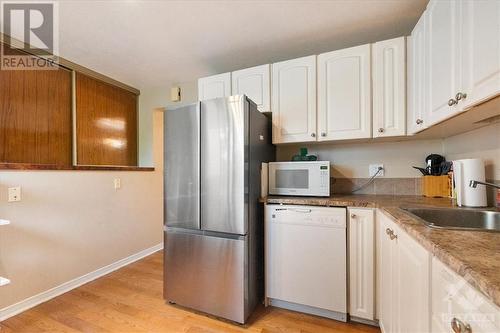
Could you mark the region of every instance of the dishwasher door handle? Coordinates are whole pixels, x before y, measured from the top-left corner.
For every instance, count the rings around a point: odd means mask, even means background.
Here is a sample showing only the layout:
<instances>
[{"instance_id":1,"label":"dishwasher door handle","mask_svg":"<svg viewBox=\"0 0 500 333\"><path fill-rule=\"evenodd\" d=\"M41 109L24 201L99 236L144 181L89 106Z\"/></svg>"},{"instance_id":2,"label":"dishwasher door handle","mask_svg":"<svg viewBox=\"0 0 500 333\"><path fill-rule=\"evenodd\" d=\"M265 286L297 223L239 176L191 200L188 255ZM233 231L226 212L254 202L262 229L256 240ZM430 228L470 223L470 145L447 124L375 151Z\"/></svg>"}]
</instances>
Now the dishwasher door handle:
<instances>
[{"instance_id":1,"label":"dishwasher door handle","mask_svg":"<svg viewBox=\"0 0 500 333\"><path fill-rule=\"evenodd\" d=\"M301 213L311 213L312 211L311 209L297 208L289 208L290 211Z\"/></svg>"}]
</instances>

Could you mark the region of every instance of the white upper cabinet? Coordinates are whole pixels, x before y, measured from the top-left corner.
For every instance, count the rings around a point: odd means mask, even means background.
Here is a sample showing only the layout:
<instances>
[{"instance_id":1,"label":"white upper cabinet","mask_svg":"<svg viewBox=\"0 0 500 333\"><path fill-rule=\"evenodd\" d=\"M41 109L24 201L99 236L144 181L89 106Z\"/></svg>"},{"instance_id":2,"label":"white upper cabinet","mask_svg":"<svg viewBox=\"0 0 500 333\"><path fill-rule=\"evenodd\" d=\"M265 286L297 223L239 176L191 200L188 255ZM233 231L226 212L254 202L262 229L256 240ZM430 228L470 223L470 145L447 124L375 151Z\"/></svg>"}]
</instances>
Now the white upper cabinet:
<instances>
[{"instance_id":1,"label":"white upper cabinet","mask_svg":"<svg viewBox=\"0 0 500 333\"><path fill-rule=\"evenodd\" d=\"M316 55L300 58L272 64L272 104L273 116L273 143L301 142L316 141Z\"/></svg>"},{"instance_id":2,"label":"white upper cabinet","mask_svg":"<svg viewBox=\"0 0 500 333\"><path fill-rule=\"evenodd\" d=\"M371 55L370 44L321 54L318 57L318 128L319 134L318 141L371 138Z\"/></svg>"},{"instance_id":3,"label":"white upper cabinet","mask_svg":"<svg viewBox=\"0 0 500 333\"><path fill-rule=\"evenodd\" d=\"M198 79L198 100L204 100L211 99L221 97L226 97L231 96L231 73L225 73L211 76Z\"/></svg>"},{"instance_id":4,"label":"white upper cabinet","mask_svg":"<svg viewBox=\"0 0 500 333\"><path fill-rule=\"evenodd\" d=\"M463 84L460 92L467 94L464 102L464 108L492 97L500 93L500 1L496 0L486 0L484 1L462 1L461 6L462 24L460 25L462 29L459 38L461 46L462 57Z\"/></svg>"},{"instance_id":5,"label":"white upper cabinet","mask_svg":"<svg viewBox=\"0 0 500 333\"><path fill-rule=\"evenodd\" d=\"M410 36L407 41L407 102L407 128L408 134L414 134L426 128L427 123L425 118L426 84L425 78L426 69L425 65L426 27L426 13L425 11L414 28Z\"/></svg>"},{"instance_id":6,"label":"white upper cabinet","mask_svg":"<svg viewBox=\"0 0 500 333\"><path fill-rule=\"evenodd\" d=\"M270 89L270 64L265 65L263 65L245 69L232 72L232 93L236 95L246 94L252 101L256 103L259 111L264 112L271 112Z\"/></svg>"},{"instance_id":7,"label":"white upper cabinet","mask_svg":"<svg viewBox=\"0 0 500 333\"><path fill-rule=\"evenodd\" d=\"M427 84L427 98L428 102L426 119L431 125L446 119L452 116L460 111L456 101L455 96L458 91L461 79L460 74L460 62L459 45L462 41L458 35L459 13L459 1L449 1L431 0L427 8L427 36L426 40Z\"/></svg>"},{"instance_id":8,"label":"white upper cabinet","mask_svg":"<svg viewBox=\"0 0 500 333\"><path fill-rule=\"evenodd\" d=\"M373 76L373 137L379 137L402 136L406 134L406 45L405 36L393 39L379 42L373 44L372 52L373 66L372 70Z\"/></svg>"}]
</instances>

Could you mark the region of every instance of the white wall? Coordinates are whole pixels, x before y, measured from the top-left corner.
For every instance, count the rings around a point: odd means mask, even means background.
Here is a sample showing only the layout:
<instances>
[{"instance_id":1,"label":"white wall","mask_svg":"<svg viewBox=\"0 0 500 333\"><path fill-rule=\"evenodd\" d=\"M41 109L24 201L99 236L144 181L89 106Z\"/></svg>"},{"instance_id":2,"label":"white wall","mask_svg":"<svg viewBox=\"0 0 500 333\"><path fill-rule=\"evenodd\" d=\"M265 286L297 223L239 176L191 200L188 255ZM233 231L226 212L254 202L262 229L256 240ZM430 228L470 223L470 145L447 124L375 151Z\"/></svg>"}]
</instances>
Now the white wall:
<instances>
[{"instance_id":1,"label":"white wall","mask_svg":"<svg viewBox=\"0 0 500 333\"><path fill-rule=\"evenodd\" d=\"M423 140L383 143L318 144L286 145L279 145L277 151L277 160L282 161L290 160L293 155L298 154L300 147L307 147L310 154L318 154L320 159L331 161L333 165L332 176L343 178L365 178L369 176L368 168L369 164L378 163L384 163L386 178L396 178L419 177L420 173L411 166L424 166L425 157L431 153L443 154L449 161L456 159L469 158L482 158L485 163L487 180L500 180L500 123L495 123L479 129L441 140Z\"/></svg>"},{"instance_id":2,"label":"white wall","mask_svg":"<svg viewBox=\"0 0 500 333\"><path fill-rule=\"evenodd\" d=\"M432 153L442 154L442 144L441 140L427 140L423 141L410 141L383 143L324 144L279 146L277 150L277 159L280 161L290 160L293 155L298 154L300 147L307 147L310 154L318 154L320 160L327 160L331 162L333 166L332 171L332 176L340 178L365 178L369 177L368 164L379 163L384 164L385 174L385 178L414 178L420 176L420 172L412 168L412 166L424 166L426 156Z\"/></svg>"},{"instance_id":3,"label":"white wall","mask_svg":"<svg viewBox=\"0 0 500 333\"><path fill-rule=\"evenodd\" d=\"M500 123L496 123L479 129L448 138L444 140L444 153L449 160L455 159L474 158L481 158L484 160L486 169L486 179L493 180L500 180Z\"/></svg>"},{"instance_id":4,"label":"white wall","mask_svg":"<svg viewBox=\"0 0 500 333\"><path fill-rule=\"evenodd\" d=\"M153 166L152 133L152 123L153 111L158 108L169 107L175 107L196 102L198 98L197 84L196 80L195 82L179 83L157 88L141 89L141 94L139 98L139 166ZM170 88L175 85L181 87L181 102L170 102Z\"/></svg>"},{"instance_id":5,"label":"white wall","mask_svg":"<svg viewBox=\"0 0 500 333\"><path fill-rule=\"evenodd\" d=\"M156 168L154 172L70 171L0 171L0 218L11 220L11 225L0 227L0 275L12 279L12 284L0 288L0 309L42 292L143 250L162 243L163 208L162 125L163 113L157 112L154 116L154 125L152 129L154 141L154 159ZM7 203L7 189L11 186L22 186L22 202ZM113 179L117 177L121 178L122 188L118 190L113 189Z\"/></svg>"}]
</instances>

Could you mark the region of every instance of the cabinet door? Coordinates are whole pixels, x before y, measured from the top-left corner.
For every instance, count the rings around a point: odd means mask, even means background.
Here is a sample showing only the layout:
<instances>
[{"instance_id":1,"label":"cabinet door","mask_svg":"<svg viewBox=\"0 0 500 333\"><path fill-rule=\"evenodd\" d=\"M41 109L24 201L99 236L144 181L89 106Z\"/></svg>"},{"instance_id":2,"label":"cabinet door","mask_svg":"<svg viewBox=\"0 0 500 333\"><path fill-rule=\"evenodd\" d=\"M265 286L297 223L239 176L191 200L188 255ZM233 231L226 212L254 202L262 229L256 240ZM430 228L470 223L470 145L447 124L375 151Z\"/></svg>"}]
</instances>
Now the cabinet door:
<instances>
[{"instance_id":1,"label":"cabinet door","mask_svg":"<svg viewBox=\"0 0 500 333\"><path fill-rule=\"evenodd\" d=\"M372 320L374 319L374 294L375 290L374 259L374 231L375 227L374 218L374 211L371 209L348 208L349 226L349 275L350 305L349 312L351 316Z\"/></svg>"},{"instance_id":2,"label":"cabinet door","mask_svg":"<svg viewBox=\"0 0 500 333\"><path fill-rule=\"evenodd\" d=\"M429 121L429 126L451 117L460 111L458 104L448 105L449 101L454 101L457 90L457 82L460 82L460 73L458 45L460 41L458 34L458 1L449 1L431 0L427 8L427 36L426 40L427 44L426 50L427 56L427 72L428 76L426 80L428 105L427 110L427 121Z\"/></svg>"},{"instance_id":3,"label":"cabinet door","mask_svg":"<svg viewBox=\"0 0 500 333\"><path fill-rule=\"evenodd\" d=\"M226 97L231 96L231 73L224 73L208 77L200 78L198 81L198 100L205 100L222 97Z\"/></svg>"},{"instance_id":4,"label":"cabinet door","mask_svg":"<svg viewBox=\"0 0 500 333\"><path fill-rule=\"evenodd\" d=\"M500 93L500 39L499 35L500 29L500 1L496 0L474 1L469 0L461 2L462 26L461 36L463 37L461 42L463 58L464 82L462 91L468 95L463 104L469 106L494 96Z\"/></svg>"},{"instance_id":5,"label":"cabinet door","mask_svg":"<svg viewBox=\"0 0 500 333\"><path fill-rule=\"evenodd\" d=\"M379 137L402 136L406 134L406 43L405 36L393 39L379 42L373 44L373 52L372 56L373 66L373 137Z\"/></svg>"},{"instance_id":6,"label":"cabinet door","mask_svg":"<svg viewBox=\"0 0 500 333\"><path fill-rule=\"evenodd\" d=\"M260 112L271 112L270 97L270 64L265 64L267 65L258 66L232 72L232 93L235 95L245 94L255 103L257 104L257 107Z\"/></svg>"},{"instance_id":7,"label":"cabinet door","mask_svg":"<svg viewBox=\"0 0 500 333\"><path fill-rule=\"evenodd\" d=\"M307 142L312 141L316 141L316 56L305 57L277 63L272 65L272 89L273 131L273 143Z\"/></svg>"},{"instance_id":8,"label":"cabinet door","mask_svg":"<svg viewBox=\"0 0 500 333\"><path fill-rule=\"evenodd\" d=\"M430 331L430 268L431 260L430 253L407 234L397 228L397 262L393 277L396 283L394 287L397 292L395 307L395 318L394 322L396 327L395 331L403 333L417 333Z\"/></svg>"},{"instance_id":9,"label":"cabinet door","mask_svg":"<svg viewBox=\"0 0 500 333\"><path fill-rule=\"evenodd\" d=\"M435 257L432 260L431 296L432 320L432 333L443 333L452 332L451 321L454 319L459 320L465 325L469 325L472 333L500 332L500 309L483 296L479 291L474 288L461 277L460 277L453 272Z\"/></svg>"},{"instance_id":10,"label":"cabinet door","mask_svg":"<svg viewBox=\"0 0 500 333\"><path fill-rule=\"evenodd\" d=\"M394 241L392 241L387 233L387 230L392 230L392 222L383 213L377 212L377 226L378 240L377 253L378 275L378 289L377 291L379 308L378 309L379 322L382 332L388 333L393 332L394 326L393 324L395 307L393 300L394 296L393 282L393 268L394 262L393 258L395 254L394 245Z\"/></svg>"},{"instance_id":11,"label":"cabinet door","mask_svg":"<svg viewBox=\"0 0 500 333\"><path fill-rule=\"evenodd\" d=\"M426 94L425 77L426 70L425 61L425 56L426 44L425 40L426 34L426 12L423 13L407 41L407 52L408 56L407 67L408 78L407 95L407 124L408 134L414 134L426 128L425 109Z\"/></svg>"},{"instance_id":12,"label":"cabinet door","mask_svg":"<svg viewBox=\"0 0 500 333\"><path fill-rule=\"evenodd\" d=\"M320 133L318 140L322 141L348 139L371 138L371 132L371 46L368 44L360 46L322 54L318 55L318 129Z\"/></svg>"}]
</instances>

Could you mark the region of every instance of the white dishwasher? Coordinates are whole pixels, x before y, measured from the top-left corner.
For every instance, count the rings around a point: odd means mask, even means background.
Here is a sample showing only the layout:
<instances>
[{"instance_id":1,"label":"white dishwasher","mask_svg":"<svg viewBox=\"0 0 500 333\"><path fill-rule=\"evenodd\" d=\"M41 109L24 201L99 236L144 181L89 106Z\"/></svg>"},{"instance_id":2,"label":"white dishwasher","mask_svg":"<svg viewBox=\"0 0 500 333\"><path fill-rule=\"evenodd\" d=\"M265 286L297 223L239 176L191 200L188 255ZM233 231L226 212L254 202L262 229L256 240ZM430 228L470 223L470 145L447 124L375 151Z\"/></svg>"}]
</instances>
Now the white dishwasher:
<instances>
[{"instance_id":1,"label":"white dishwasher","mask_svg":"<svg viewBox=\"0 0 500 333\"><path fill-rule=\"evenodd\" d=\"M338 208L287 205L266 205L265 216L265 236L266 304L321 316L343 321L347 321L346 231L346 208Z\"/></svg>"}]
</instances>

